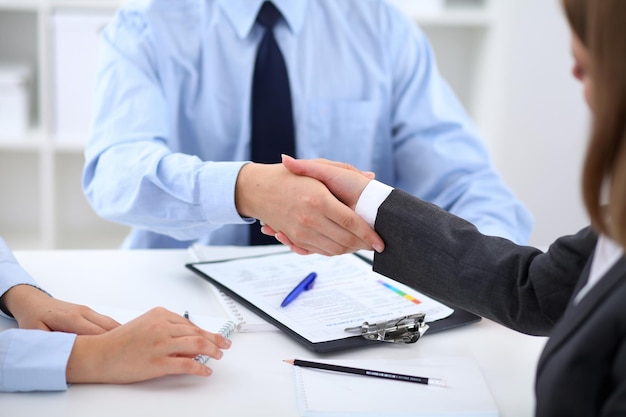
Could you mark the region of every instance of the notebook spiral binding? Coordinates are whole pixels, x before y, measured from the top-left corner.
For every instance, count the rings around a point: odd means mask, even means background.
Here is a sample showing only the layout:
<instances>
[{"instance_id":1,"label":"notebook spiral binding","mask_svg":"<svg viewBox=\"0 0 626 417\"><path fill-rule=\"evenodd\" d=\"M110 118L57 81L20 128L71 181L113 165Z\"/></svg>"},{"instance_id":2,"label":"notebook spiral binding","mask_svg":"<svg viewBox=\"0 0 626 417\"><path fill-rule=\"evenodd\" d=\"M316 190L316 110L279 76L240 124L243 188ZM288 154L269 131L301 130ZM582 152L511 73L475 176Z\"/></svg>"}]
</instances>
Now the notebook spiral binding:
<instances>
[{"instance_id":1,"label":"notebook spiral binding","mask_svg":"<svg viewBox=\"0 0 626 417\"><path fill-rule=\"evenodd\" d=\"M237 324L232 321L228 320L230 321L225 322L223 326L219 329L218 333L227 338L229 338L237 329Z\"/></svg>"},{"instance_id":2,"label":"notebook spiral binding","mask_svg":"<svg viewBox=\"0 0 626 417\"><path fill-rule=\"evenodd\" d=\"M219 295L224 303L231 312L233 316L237 322L237 326L243 326L247 323L244 318L233 299L226 294L221 290L218 291Z\"/></svg>"}]
</instances>

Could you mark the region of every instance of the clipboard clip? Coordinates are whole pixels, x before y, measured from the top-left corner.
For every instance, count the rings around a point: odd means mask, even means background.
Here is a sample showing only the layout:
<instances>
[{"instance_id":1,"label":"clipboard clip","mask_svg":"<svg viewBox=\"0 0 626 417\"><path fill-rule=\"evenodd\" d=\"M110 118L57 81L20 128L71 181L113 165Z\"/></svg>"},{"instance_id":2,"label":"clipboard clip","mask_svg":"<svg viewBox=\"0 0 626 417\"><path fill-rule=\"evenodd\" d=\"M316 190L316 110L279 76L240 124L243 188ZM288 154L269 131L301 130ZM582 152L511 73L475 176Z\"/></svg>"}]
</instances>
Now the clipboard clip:
<instances>
[{"instance_id":1,"label":"clipboard clip","mask_svg":"<svg viewBox=\"0 0 626 417\"><path fill-rule=\"evenodd\" d=\"M351 333L358 333L366 339L370 340L401 344L416 343L429 327L425 322L425 313L416 313L418 314L409 315L377 323L370 324L366 321L360 326L346 328L345 331Z\"/></svg>"}]
</instances>

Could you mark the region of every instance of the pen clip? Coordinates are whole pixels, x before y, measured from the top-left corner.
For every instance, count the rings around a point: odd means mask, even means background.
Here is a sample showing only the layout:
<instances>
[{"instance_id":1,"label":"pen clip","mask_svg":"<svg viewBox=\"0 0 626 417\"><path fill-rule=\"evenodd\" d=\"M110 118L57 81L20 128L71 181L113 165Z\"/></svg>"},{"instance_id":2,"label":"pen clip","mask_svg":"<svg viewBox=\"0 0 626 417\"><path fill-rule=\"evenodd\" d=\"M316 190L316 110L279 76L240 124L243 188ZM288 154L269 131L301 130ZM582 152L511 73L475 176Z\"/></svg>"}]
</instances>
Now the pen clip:
<instances>
[{"instance_id":1,"label":"pen clip","mask_svg":"<svg viewBox=\"0 0 626 417\"><path fill-rule=\"evenodd\" d=\"M345 329L346 332L353 333L358 333L366 339L370 340L401 344L416 343L429 327L425 322L425 313L418 313L411 315L405 316L377 323L370 324L366 321L362 325Z\"/></svg>"},{"instance_id":2,"label":"pen clip","mask_svg":"<svg viewBox=\"0 0 626 417\"><path fill-rule=\"evenodd\" d=\"M304 286L304 291L307 291L313 288L315 281L316 280L312 279Z\"/></svg>"}]
</instances>

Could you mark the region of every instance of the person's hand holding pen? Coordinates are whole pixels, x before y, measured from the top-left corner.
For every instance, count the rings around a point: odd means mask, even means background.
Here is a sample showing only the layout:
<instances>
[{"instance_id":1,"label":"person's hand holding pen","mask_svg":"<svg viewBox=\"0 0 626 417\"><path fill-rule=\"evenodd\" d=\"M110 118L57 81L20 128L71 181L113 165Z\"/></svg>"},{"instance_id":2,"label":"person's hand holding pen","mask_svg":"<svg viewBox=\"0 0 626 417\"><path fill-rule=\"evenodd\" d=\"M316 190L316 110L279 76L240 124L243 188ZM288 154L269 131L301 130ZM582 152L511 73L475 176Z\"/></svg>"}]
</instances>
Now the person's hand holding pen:
<instances>
[{"instance_id":1,"label":"person's hand holding pen","mask_svg":"<svg viewBox=\"0 0 626 417\"><path fill-rule=\"evenodd\" d=\"M205 355L218 360L223 356L222 350L230 348L231 342L221 335L208 332L196 326L182 316L161 308L155 308L125 324L103 334L92 336L78 336L71 353L66 372L68 383L128 383L142 381L166 375L177 374L188 374L207 377L212 373L211 369L193 359L199 354Z\"/></svg>"},{"instance_id":2,"label":"person's hand holding pen","mask_svg":"<svg viewBox=\"0 0 626 417\"><path fill-rule=\"evenodd\" d=\"M209 356L203 354L199 354L195 356L194 360L204 365L206 365L210 358ZM190 320L189 312L186 310L185 312L184 310L183 316L185 319Z\"/></svg>"}]
</instances>

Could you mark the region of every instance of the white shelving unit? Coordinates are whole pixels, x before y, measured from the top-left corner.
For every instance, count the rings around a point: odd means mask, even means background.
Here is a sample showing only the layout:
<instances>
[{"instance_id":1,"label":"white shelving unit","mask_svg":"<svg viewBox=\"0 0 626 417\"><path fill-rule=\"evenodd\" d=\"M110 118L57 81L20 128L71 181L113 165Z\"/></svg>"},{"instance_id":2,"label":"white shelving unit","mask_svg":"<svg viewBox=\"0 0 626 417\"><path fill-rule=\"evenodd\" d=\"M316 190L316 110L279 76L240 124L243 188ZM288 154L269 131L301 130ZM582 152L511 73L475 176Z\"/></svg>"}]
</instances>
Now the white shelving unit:
<instances>
[{"instance_id":1,"label":"white shelving unit","mask_svg":"<svg viewBox=\"0 0 626 417\"><path fill-rule=\"evenodd\" d=\"M82 12L92 14L112 14L121 2L112 0L107 1L13 0L0 0L0 64L17 62L29 65L33 75L30 87L31 128L22 137L3 137L0 131L0 193L3 203L0 209L0 236L4 237L13 249L97 248L118 247L127 232L127 228L101 219L89 207L82 193L80 182L83 162L83 144L59 141L54 128L55 109L53 104L55 100L53 37L53 16L57 13ZM71 64L80 63L81 51L77 51Z\"/></svg>"},{"instance_id":2,"label":"white shelving unit","mask_svg":"<svg viewBox=\"0 0 626 417\"><path fill-rule=\"evenodd\" d=\"M54 18L60 14L84 13L95 16L112 15L122 1L116 0L0 0L0 66L4 62L21 62L30 65L34 76L30 91L31 113L31 129L21 137L14 138L0 137L0 193L3 203L0 209L0 233L14 249L117 248L129 229L99 218L89 207L81 190L81 175L83 163L83 143L64 139L55 129L55 105L58 101L54 69L56 62L54 43ZM431 38L442 71L471 113L476 105L475 86L483 47L492 19L488 0L444 0L443 7L439 12L422 14L413 10L408 11ZM82 52L77 50L72 59L72 64L80 64ZM418 2L422 0L395 0L402 9L409 2ZM89 102L79 106L90 106ZM75 102L67 105L75 107Z\"/></svg>"}]
</instances>

